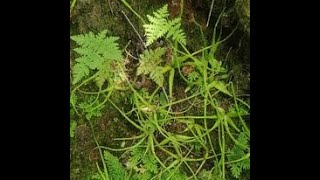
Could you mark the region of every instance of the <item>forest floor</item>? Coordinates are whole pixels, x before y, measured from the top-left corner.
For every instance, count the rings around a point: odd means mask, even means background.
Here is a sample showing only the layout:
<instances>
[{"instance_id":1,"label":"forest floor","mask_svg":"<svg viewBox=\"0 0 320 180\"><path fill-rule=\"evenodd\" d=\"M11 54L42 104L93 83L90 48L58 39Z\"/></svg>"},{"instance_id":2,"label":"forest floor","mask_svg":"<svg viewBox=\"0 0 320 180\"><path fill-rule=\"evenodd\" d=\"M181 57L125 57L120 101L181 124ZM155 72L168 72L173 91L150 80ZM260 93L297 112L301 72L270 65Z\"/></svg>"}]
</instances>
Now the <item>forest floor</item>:
<instances>
[{"instance_id":1,"label":"forest floor","mask_svg":"<svg viewBox=\"0 0 320 180\"><path fill-rule=\"evenodd\" d=\"M143 36L144 33L142 24L134 14L118 0L78 0L71 14L70 21L70 35L75 35L90 32L99 32L107 28L112 35L120 37L119 41L120 47L125 47L125 45L132 55L137 57L143 52L143 45L136 33L131 26L129 20L134 24L139 34ZM74 137L70 139L70 172L71 174L70 179L75 180L89 179L97 172L96 163L101 160L93 136L91 127L84 118L72 114L70 118L77 122L74 133ZM239 27L225 44L219 47L217 51L217 57L222 60L229 73L229 77L235 84L237 94L250 94L250 38ZM207 39L211 39L214 23L222 10L224 0L217 0L213 9L211 18L208 28L207 24L211 1L196 0L194 1L185 0L183 19L182 24L187 36L187 48L193 51L203 48L200 32L194 22L195 19L202 27ZM137 135L137 130L123 118L116 109L111 106L107 106L102 112L101 117L92 120L95 135L100 145L115 148L120 148L123 141L114 141L113 138L124 137L131 137ZM138 1L128 1L133 8L144 18L165 4L168 4L171 18L179 14L179 0L140 0ZM226 13L222 21L222 36L225 36L233 31L237 23L235 15L231 13ZM175 79L176 83L174 89L173 94L176 99L182 99L186 97L185 89L187 85L180 79ZM184 129L184 124L175 123L167 127L167 131L178 132ZM172 107L174 111L178 112L189 106L189 102L184 102ZM71 40L70 47L70 62L71 66L74 64L75 54L72 49L76 46ZM226 12L230 12L234 5L234 1L228 1ZM152 84L145 82L141 86L152 89ZM111 97L116 100L124 97L119 91L119 95ZM133 61L126 66L134 67L137 62ZM129 102L120 105L124 108L129 107ZM122 152L115 152L114 156L120 156ZM188 67L183 68L184 73L188 73ZM250 103L249 96L244 100ZM194 111L199 110L195 107ZM199 166L197 163L193 166Z\"/></svg>"}]
</instances>

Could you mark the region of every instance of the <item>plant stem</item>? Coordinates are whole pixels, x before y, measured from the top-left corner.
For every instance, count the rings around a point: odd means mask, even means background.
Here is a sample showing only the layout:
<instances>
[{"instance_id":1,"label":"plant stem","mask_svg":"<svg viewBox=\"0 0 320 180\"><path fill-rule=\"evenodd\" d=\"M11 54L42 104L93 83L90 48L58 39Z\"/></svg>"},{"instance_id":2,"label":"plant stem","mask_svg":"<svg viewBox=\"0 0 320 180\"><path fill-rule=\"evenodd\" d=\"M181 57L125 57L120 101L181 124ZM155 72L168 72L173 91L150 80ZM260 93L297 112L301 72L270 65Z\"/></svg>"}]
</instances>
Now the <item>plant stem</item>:
<instances>
[{"instance_id":1,"label":"plant stem","mask_svg":"<svg viewBox=\"0 0 320 180\"><path fill-rule=\"evenodd\" d=\"M104 169L105 175L106 180L109 180L108 171L107 167L104 161L103 153L102 152L99 144L97 140L95 135L93 126L90 120L88 120L89 124L90 124L94 140L97 146L99 151L100 157L101 158Z\"/></svg>"},{"instance_id":2,"label":"plant stem","mask_svg":"<svg viewBox=\"0 0 320 180\"><path fill-rule=\"evenodd\" d=\"M146 24L143 18L134 10L133 9L125 0L121 0L121 1L126 7L127 5L127 9L128 7L140 20L144 23L142 24Z\"/></svg>"}]
</instances>

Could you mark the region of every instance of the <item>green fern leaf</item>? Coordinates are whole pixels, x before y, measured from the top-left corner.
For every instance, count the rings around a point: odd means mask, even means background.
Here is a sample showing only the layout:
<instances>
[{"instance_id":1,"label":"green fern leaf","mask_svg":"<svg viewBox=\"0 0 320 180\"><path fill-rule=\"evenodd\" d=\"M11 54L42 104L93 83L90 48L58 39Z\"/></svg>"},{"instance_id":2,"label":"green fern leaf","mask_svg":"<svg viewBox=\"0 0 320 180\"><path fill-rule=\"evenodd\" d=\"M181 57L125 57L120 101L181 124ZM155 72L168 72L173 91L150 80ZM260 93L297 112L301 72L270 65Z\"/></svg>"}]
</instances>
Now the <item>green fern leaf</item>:
<instances>
[{"instance_id":1,"label":"green fern leaf","mask_svg":"<svg viewBox=\"0 0 320 180\"><path fill-rule=\"evenodd\" d=\"M99 101L95 101L95 97L91 96L89 100L88 98L88 101L81 102L79 105L79 108L81 108L85 114L85 118L86 116L87 120L89 120L93 117L101 117L103 108L105 107L105 105L101 105L97 108L96 108L100 103ZM91 104L94 103L94 105Z\"/></svg>"},{"instance_id":2,"label":"green fern leaf","mask_svg":"<svg viewBox=\"0 0 320 180\"><path fill-rule=\"evenodd\" d=\"M168 38L172 38L173 41L176 41L182 43L184 45L186 45L186 36L185 34L180 27L181 27L181 18L177 18L169 22L169 29L166 37Z\"/></svg>"},{"instance_id":3,"label":"green fern leaf","mask_svg":"<svg viewBox=\"0 0 320 180\"><path fill-rule=\"evenodd\" d=\"M231 172L233 176L234 177L238 179L240 176L242 171L241 167L233 165L232 167L231 165Z\"/></svg>"},{"instance_id":4,"label":"green fern leaf","mask_svg":"<svg viewBox=\"0 0 320 180\"><path fill-rule=\"evenodd\" d=\"M116 37L106 37L107 30L101 32L96 35L91 32L84 34L73 36L70 38L75 41L80 47L73 49L81 56L75 59L76 63L77 62L73 68L73 84L80 82L83 78L88 77L91 71L100 71L106 69L113 69L110 66L112 61L120 61L122 58L121 52L116 41L120 38ZM100 86L102 81L107 79L110 74L100 73L99 81ZM102 74L106 76L101 76Z\"/></svg>"},{"instance_id":5,"label":"green fern leaf","mask_svg":"<svg viewBox=\"0 0 320 180\"><path fill-rule=\"evenodd\" d=\"M129 168L131 168L138 165L139 162L142 158L144 154L144 152L143 148L142 148L136 147L138 148L134 148L131 152L131 158L129 160L129 164L130 164Z\"/></svg>"},{"instance_id":6,"label":"green fern leaf","mask_svg":"<svg viewBox=\"0 0 320 180\"><path fill-rule=\"evenodd\" d=\"M142 75L140 74L149 75L150 73L150 78L154 81L160 86L163 86L164 78L163 74L165 73L164 68L165 67L160 66L161 61L162 63L162 58L161 58L164 54L165 53L165 49L163 48L158 48L153 51L154 50L146 50L140 57L140 62L139 66L137 70L137 75Z\"/></svg>"},{"instance_id":7,"label":"green fern leaf","mask_svg":"<svg viewBox=\"0 0 320 180\"><path fill-rule=\"evenodd\" d=\"M249 170L250 168L250 159L248 158L241 161L238 161L230 164L230 166L233 177L238 178L239 178L243 170ZM241 146L237 145L233 145L235 146L230 150L228 152L227 157L229 161L234 161L242 158L246 155L245 148ZM237 139L241 144L248 146L249 138L244 132L241 132Z\"/></svg>"},{"instance_id":8,"label":"green fern leaf","mask_svg":"<svg viewBox=\"0 0 320 180\"><path fill-rule=\"evenodd\" d=\"M244 145L248 145L249 138L246 134L242 132L242 133L239 134L238 139L239 143ZM238 147L244 150L244 147L240 146Z\"/></svg>"},{"instance_id":9,"label":"green fern leaf","mask_svg":"<svg viewBox=\"0 0 320 180\"><path fill-rule=\"evenodd\" d=\"M169 16L168 9L168 5L166 5L164 6L155 12L153 13L154 17L149 15L147 15L147 17L150 22L150 24L146 24L142 26L146 29L145 30L147 38L146 46L148 46L150 45L159 38L163 36L168 30L169 26L168 25L167 19Z\"/></svg>"},{"instance_id":10,"label":"green fern leaf","mask_svg":"<svg viewBox=\"0 0 320 180\"><path fill-rule=\"evenodd\" d=\"M155 49L154 51L152 50L148 50L144 51L144 52L140 57L140 64L137 70L137 75L145 74L146 75L150 73L156 67L162 62L162 58L161 58L164 54L165 53L165 49L160 47L160 48Z\"/></svg>"},{"instance_id":11,"label":"green fern leaf","mask_svg":"<svg viewBox=\"0 0 320 180\"><path fill-rule=\"evenodd\" d=\"M149 153L145 155L142 160L143 163L145 168L152 173L157 173L158 171L157 161L153 155L154 154Z\"/></svg>"},{"instance_id":12,"label":"green fern leaf","mask_svg":"<svg viewBox=\"0 0 320 180\"><path fill-rule=\"evenodd\" d=\"M125 169L121 163L120 162L118 158L114 156L110 153L108 151L104 151L104 159L105 159L108 170L108 172L112 180L124 180L126 175L126 173Z\"/></svg>"},{"instance_id":13,"label":"green fern leaf","mask_svg":"<svg viewBox=\"0 0 320 180\"><path fill-rule=\"evenodd\" d=\"M76 63L73 69L73 83L75 84L79 82L82 78L88 76L89 74L89 69L87 65L86 67L86 65L82 63L78 63L77 65Z\"/></svg>"},{"instance_id":14,"label":"green fern leaf","mask_svg":"<svg viewBox=\"0 0 320 180\"><path fill-rule=\"evenodd\" d=\"M241 165L242 168L246 170L250 170L250 158L245 160L244 160L242 164Z\"/></svg>"},{"instance_id":15,"label":"green fern leaf","mask_svg":"<svg viewBox=\"0 0 320 180\"><path fill-rule=\"evenodd\" d=\"M168 20L169 14L168 9L168 5L166 5L161 8L155 12L154 11L153 16L147 15L147 17L150 23L148 24L143 25L147 39L146 46L150 45L158 39L162 37L166 34L166 38L170 38L174 41L178 41L184 45L186 44L186 37L184 33L181 29L181 18L177 18L172 20Z\"/></svg>"},{"instance_id":16,"label":"green fern leaf","mask_svg":"<svg viewBox=\"0 0 320 180\"><path fill-rule=\"evenodd\" d=\"M159 67L154 67L156 68L152 70L150 74L150 78L154 81L161 87L163 86L164 79L164 75L161 73L163 69L163 67L157 66Z\"/></svg>"}]
</instances>

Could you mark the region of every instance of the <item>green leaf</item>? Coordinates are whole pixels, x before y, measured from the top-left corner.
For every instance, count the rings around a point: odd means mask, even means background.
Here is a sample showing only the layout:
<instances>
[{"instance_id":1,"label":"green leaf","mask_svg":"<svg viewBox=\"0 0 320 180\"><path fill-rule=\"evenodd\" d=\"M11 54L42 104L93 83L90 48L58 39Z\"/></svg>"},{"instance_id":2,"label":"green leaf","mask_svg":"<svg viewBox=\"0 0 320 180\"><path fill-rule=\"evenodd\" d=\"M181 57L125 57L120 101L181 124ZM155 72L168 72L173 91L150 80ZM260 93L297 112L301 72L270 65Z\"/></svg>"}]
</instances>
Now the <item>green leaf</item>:
<instances>
[{"instance_id":1,"label":"green leaf","mask_svg":"<svg viewBox=\"0 0 320 180\"><path fill-rule=\"evenodd\" d=\"M77 63L77 65L76 63L73 69L73 79L72 83L75 84L79 82L82 78L88 76L89 74L89 69L85 64L81 63Z\"/></svg>"},{"instance_id":2,"label":"green leaf","mask_svg":"<svg viewBox=\"0 0 320 180\"><path fill-rule=\"evenodd\" d=\"M73 138L74 136L75 130L77 125L76 121L71 120L70 123L70 137Z\"/></svg>"},{"instance_id":3,"label":"green leaf","mask_svg":"<svg viewBox=\"0 0 320 180\"><path fill-rule=\"evenodd\" d=\"M186 43L186 38L185 34L180 27L181 27L181 20L182 19L178 18L172 20L168 20L169 14L168 9L168 5L166 5L161 8L155 12L154 11L153 16L147 15L147 17L150 23L148 24L143 25L147 39L146 46L148 46L155 42L155 41L161 37L162 37L167 33L166 37L178 42L182 43L184 46Z\"/></svg>"},{"instance_id":4,"label":"green leaf","mask_svg":"<svg viewBox=\"0 0 320 180\"><path fill-rule=\"evenodd\" d=\"M160 47L154 50L146 50L140 57L140 62L139 66L137 70L137 75L142 75L140 74L149 75L150 73L150 78L154 81L160 86L163 86L164 80L164 76L162 75L166 72L163 70L167 70L159 64L162 62L162 56L164 55L165 51L165 49Z\"/></svg>"},{"instance_id":5,"label":"green leaf","mask_svg":"<svg viewBox=\"0 0 320 180\"><path fill-rule=\"evenodd\" d=\"M158 171L157 161L153 155L154 154L148 153L143 157L142 162L144 163L144 167L149 171L152 173L156 174Z\"/></svg>"},{"instance_id":6,"label":"green leaf","mask_svg":"<svg viewBox=\"0 0 320 180\"><path fill-rule=\"evenodd\" d=\"M236 144L235 144L231 150L228 150L228 154L227 155L228 161L235 161L237 162L234 162L229 165L232 173L233 177L238 178L239 178L243 170L249 170L250 168L250 158L247 158L240 161L237 161L237 160L241 159L246 156L246 149L243 147ZM243 132L241 132L238 137L237 139L239 142L239 143L249 146L249 137Z\"/></svg>"},{"instance_id":7,"label":"green leaf","mask_svg":"<svg viewBox=\"0 0 320 180\"><path fill-rule=\"evenodd\" d=\"M160 66L156 67L152 70L150 74L150 78L154 81L161 87L163 86L164 81L164 77L162 73L161 73L163 69L163 67L158 67Z\"/></svg>"},{"instance_id":8,"label":"green leaf","mask_svg":"<svg viewBox=\"0 0 320 180\"><path fill-rule=\"evenodd\" d=\"M130 157L129 162L130 166L128 167L133 168L135 166L137 166L139 162L142 158L144 154L144 148L141 148L138 147L134 148L131 152L131 159Z\"/></svg>"},{"instance_id":9,"label":"green leaf","mask_svg":"<svg viewBox=\"0 0 320 180\"><path fill-rule=\"evenodd\" d=\"M224 82L220 81L214 81L208 85L208 89L214 88L213 87L227 95L232 96L232 94L228 91Z\"/></svg>"},{"instance_id":10,"label":"green leaf","mask_svg":"<svg viewBox=\"0 0 320 180\"><path fill-rule=\"evenodd\" d=\"M108 170L108 172L112 180L124 180L126 176L126 172L124 167L123 166L120 162L118 158L114 156L110 153L108 151L104 151L104 160L106 161L106 165Z\"/></svg>"},{"instance_id":11,"label":"green leaf","mask_svg":"<svg viewBox=\"0 0 320 180\"><path fill-rule=\"evenodd\" d=\"M137 75L145 74L146 75L150 73L156 67L162 62L162 56L164 55L165 51L165 49L160 47L154 50L148 50L144 51L142 55L140 57L140 62L139 66L137 70Z\"/></svg>"},{"instance_id":12,"label":"green leaf","mask_svg":"<svg viewBox=\"0 0 320 180\"><path fill-rule=\"evenodd\" d=\"M75 59L76 63L72 70L73 80L73 84L76 84L82 80L90 75L92 71L98 72L103 70L98 77L97 84L101 87L104 82L113 74L111 73L105 73L106 70L112 71L114 72L111 62L116 61L120 61L122 58L122 54L116 42L119 38L117 37L106 37L107 30L104 30L96 35L91 32L74 36L71 36L71 39L77 43L78 47L73 50L81 56Z\"/></svg>"}]
</instances>

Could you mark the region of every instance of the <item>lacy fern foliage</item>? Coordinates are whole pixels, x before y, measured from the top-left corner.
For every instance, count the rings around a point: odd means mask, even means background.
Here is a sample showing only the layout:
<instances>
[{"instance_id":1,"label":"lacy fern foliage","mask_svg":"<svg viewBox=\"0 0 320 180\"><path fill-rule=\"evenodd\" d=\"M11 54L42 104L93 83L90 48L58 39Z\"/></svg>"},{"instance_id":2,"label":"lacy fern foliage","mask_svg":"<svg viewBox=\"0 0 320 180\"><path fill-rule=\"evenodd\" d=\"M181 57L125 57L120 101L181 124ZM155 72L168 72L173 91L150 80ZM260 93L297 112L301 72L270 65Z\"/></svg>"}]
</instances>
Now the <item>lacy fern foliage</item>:
<instances>
[{"instance_id":1,"label":"lacy fern foliage","mask_svg":"<svg viewBox=\"0 0 320 180\"><path fill-rule=\"evenodd\" d=\"M150 78L154 81L160 86L163 86L164 79L164 75L162 75L166 72L164 67L160 66L160 65L162 61L162 57L165 53L165 49L163 48L158 48L154 50L146 50L140 57L140 64L137 70L137 75L142 75L140 74L146 75L150 75Z\"/></svg>"},{"instance_id":2,"label":"lacy fern foliage","mask_svg":"<svg viewBox=\"0 0 320 180\"><path fill-rule=\"evenodd\" d=\"M158 163L153 154L149 152L147 153L145 152L145 148L135 147L131 152L131 157L129 160L129 167L130 169L134 169L135 173L132 178L132 179L143 180L148 180L150 179L159 172L159 170Z\"/></svg>"},{"instance_id":3,"label":"lacy fern foliage","mask_svg":"<svg viewBox=\"0 0 320 180\"><path fill-rule=\"evenodd\" d=\"M149 24L145 24L144 27L146 33L147 39L146 46L150 45L158 39L166 34L166 38L170 38L175 41L177 41L185 45L186 43L186 38L185 34L181 29L181 18L176 18L172 20L168 20L169 14L168 9L168 5L166 5L161 8L155 12L153 12L153 16L149 15L147 15L147 17L150 23Z\"/></svg>"},{"instance_id":4,"label":"lacy fern foliage","mask_svg":"<svg viewBox=\"0 0 320 180\"><path fill-rule=\"evenodd\" d=\"M120 61L122 58L121 52L116 41L120 38L111 36L109 37L106 36L107 30L104 30L96 35L91 32L84 34L73 36L70 38L77 43L79 47L74 49L80 56L74 61L78 62L73 66L73 84L77 84L79 82L84 78L89 76L91 71L98 71L99 75L97 80L99 87L102 83L109 78L110 74L105 71L107 69L112 69L112 65L113 61Z\"/></svg>"},{"instance_id":5,"label":"lacy fern foliage","mask_svg":"<svg viewBox=\"0 0 320 180\"><path fill-rule=\"evenodd\" d=\"M240 176L244 169L245 170L250 170L250 158L247 158L240 161L235 162L230 164L231 171L232 175L236 178L240 178ZM235 161L244 157L245 157L246 153L245 151L246 151L244 147L238 145L234 145L234 146L229 152L227 156L228 160L231 161ZM242 144L248 146L249 141L249 137L243 132L241 132L237 140Z\"/></svg>"},{"instance_id":6,"label":"lacy fern foliage","mask_svg":"<svg viewBox=\"0 0 320 180\"><path fill-rule=\"evenodd\" d=\"M126 171L122 164L120 162L118 158L114 156L110 153L108 151L104 151L104 160L105 160L108 171L108 173L111 178L111 180L124 180L126 176Z\"/></svg>"}]
</instances>

